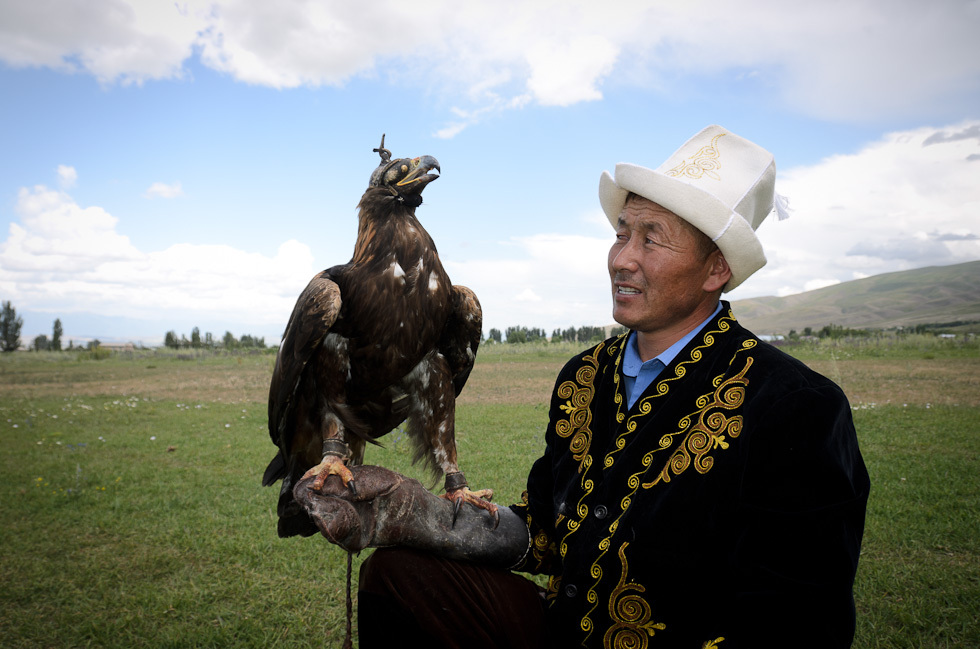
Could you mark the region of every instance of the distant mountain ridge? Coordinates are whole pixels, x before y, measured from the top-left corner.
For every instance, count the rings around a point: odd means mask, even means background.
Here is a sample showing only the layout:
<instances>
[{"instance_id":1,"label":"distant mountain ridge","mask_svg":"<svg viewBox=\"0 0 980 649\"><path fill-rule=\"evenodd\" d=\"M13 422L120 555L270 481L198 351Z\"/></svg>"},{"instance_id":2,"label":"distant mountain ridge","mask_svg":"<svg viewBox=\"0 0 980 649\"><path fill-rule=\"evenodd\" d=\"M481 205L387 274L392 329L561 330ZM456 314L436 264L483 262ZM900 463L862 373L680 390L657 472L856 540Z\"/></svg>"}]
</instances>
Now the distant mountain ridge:
<instances>
[{"instance_id":1,"label":"distant mountain ridge","mask_svg":"<svg viewBox=\"0 0 980 649\"><path fill-rule=\"evenodd\" d=\"M964 321L980 321L980 260L948 266L929 267L878 275L789 296L752 298L732 302L732 308L740 323L757 334L801 332L806 326L818 330L830 323L850 328L879 328L886 329L924 324Z\"/></svg>"}]
</instances>

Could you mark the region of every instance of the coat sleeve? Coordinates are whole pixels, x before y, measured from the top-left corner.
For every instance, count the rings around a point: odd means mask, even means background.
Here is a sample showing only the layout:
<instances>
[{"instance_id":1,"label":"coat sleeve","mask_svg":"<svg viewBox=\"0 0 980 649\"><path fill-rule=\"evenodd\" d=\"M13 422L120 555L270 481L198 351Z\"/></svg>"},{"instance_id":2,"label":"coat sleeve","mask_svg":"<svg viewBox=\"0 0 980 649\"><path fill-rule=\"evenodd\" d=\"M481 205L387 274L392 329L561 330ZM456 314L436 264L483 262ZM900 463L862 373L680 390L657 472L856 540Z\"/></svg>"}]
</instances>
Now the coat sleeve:
<instances>
[{"instance_id":1,"label":"coat sleeve","mask_svg":"<svg viewBox=\"0 0 980 649\"><path fill-rule=\"evenodd\" d=\"M523 563L514 569L519 571L534 574L558 575L561 571L561 558L557 548L557 527L563 519L562 513L557 510L555 498L556 491L555 474L556 458L569 443L556 433L556 423L563 417L567 418L567 414L562 411L563 400L558 397L557 386L573 377L578 363L574 358L561 371L556 381L551 400L548 426L545 436L545 449L543 454L533 465L529 473L527 487L522 496L523 501L510 507L527 522L531 538L531 546Z\"/></svg>"},{"instance_id":2,"label":"coat sleeve","mask_svg":"<svg viewBox=\"0 0 980 649\"><path fill-rule=\"evenodd\" d=\"M752 434L740 492L739 518L741 522L733 556L736 587L734 622L738 631L729 644L739 647L783 646L832 648L850 647L856 625L852 589L858 563L870 482L858 446L848 401L837 386L830 383L799 389L773 400L754 421L745 421Z\"/></svg>"}]
</instances>

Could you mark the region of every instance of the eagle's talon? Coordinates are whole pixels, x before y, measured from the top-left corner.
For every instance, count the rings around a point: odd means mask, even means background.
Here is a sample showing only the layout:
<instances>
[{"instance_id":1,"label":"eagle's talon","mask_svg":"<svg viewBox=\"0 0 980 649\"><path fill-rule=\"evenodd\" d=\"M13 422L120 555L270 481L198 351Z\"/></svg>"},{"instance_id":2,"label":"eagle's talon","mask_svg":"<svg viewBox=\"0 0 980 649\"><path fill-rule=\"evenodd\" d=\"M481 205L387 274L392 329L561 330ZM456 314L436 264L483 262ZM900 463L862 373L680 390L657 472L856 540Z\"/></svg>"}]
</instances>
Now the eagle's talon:
<instances>
[{"instance_id":1,"label":"eagle's talon","mask_svg":"<svg viewBox=\"0 0 980 649\"><path fill-rule=\"evenodd\" d=\"M352 494L355 498L358 494L354 480L349 480L347 483L347 487L348 487Z\"/></svg>"},{"instance_id":2,"label":"eagle's talon","mask_svg":"<svg viewBox=\"0 0 980 649\"><path fill-rule=\"evenodd\" d=\"M455 524L462 506L463 498L457 498L453 500L453 506L452 527L455 527Z\"/></svg>"},{"instance_id":3,"label":"eagle's talon","mask_svg":"<svg viewBox=\"0 0 980 649\"><path fill-rule=\"evenodd\" d=\"M463 487L448 490L442 497L452 501L453 503L453 513L452 522L454 526L464 502L467 502L477 508L485 510L494 517L494 521L493 527L496 528L499 523L499 515L497 512L497 506L490 501L493 496L493 489L487 489L472 491L464 485Z\"/></svg>"},{"instance_id":4,"label":"eagle's talon","mask_svg":"<svg viewBox=\"0 0 980 649\"><path fill-rule=\"evenodd\" d=\"M345 464L342 458L332 454L324 455L321 463L311 468L303 475L303 479L315 476L311 489L315 492L322 493L322 490L329 476L334 475L340 478L345 487L350 487L354 477L352 473Z\"/></svg>"}]
</instances>

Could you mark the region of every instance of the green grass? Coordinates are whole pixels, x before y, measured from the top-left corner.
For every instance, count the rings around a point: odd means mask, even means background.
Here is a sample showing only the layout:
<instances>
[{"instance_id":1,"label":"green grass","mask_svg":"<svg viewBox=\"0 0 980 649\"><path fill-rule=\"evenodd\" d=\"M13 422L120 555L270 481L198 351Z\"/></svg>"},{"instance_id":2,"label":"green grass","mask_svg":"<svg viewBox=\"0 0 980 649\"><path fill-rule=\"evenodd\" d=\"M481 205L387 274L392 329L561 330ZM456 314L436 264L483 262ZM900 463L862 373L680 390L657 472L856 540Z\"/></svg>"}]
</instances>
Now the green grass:
<instances>
[{"instance_id":1,"label":"green grass","mask_svg":"<svg viewBox=\"0 0 980 649\"><path fill-rule=\"evenodd\" d=\"M223 647L322 646L322 637L338 638L343 608L343 554L321 543L276 538L273 491L258 486L262 463L271 456L262 409L227 405L81 399L22 402L3 407L2 418L12 420L3 431L3 557L0 632L5 647Z\"/></svg>"},{"instance_id":2,"label":"green grass","mask_svg":"<svg viewBox=\"0 0 980 649\"><path fill-rule=\"evenodd\" d=\"M780 344L781 349L805 361L830 358L843 359L924 359L928 360L948 358L980 358L980 339L976 338L967 339L961 336L955 339L944 339L933 335L923 334L897 335L883 335L843 339L826 338L813 341L785 342Z\"/></svg>"},{"instance_id":3,"label":"green grass","mask_svg":"<svg viewBox=\"0 0 980 649\"><path fill-rule=\"evenodd\" d=\"M271 371L270 358L130 358L70 362L18 355L0 358L0 518L0 646L7 648L78 647L338 647L343 637L345 554L319 537L282 540L275 533L275 488L261 488L259 478L274 449L267 437L265 407L258 389L231 403L224 388L205 399L163 398L167 379L194 386L194 380ZM893 648L980 647L980 407L935 405L936 395L923 394L919 404L858 407L854 415L872 483L863 552L855 591L859 615L856 647ZM493 487L501 504L518 500L530 465L542 449L546 404L474 401L462 404L457 416L461 464L472 487ZM383 464L441 488L441 483L410 466L406 439L396 431L384 439L385 449L370 448L366 461ZM503 363L503 373L520 378L522 363L512 354L483 356L482 364ZM110 393L114 382L127 382L129 392ZM23 391L11 373L33 383ZM131 389L144 385L150 397Z\"/></svg>"},{"instance_id":4,"label":"green grass","mask_svg":"<svg viewBox=\"0 0 980 649\"><path fill-rule=\"evenodd\" d=\"M891 648L937 648L980 647L980 496L980 409L963 407L888 406L854 413L872 483L863 548L855 592L859 615L856 647Z\"/></svg>"}]
</instances>

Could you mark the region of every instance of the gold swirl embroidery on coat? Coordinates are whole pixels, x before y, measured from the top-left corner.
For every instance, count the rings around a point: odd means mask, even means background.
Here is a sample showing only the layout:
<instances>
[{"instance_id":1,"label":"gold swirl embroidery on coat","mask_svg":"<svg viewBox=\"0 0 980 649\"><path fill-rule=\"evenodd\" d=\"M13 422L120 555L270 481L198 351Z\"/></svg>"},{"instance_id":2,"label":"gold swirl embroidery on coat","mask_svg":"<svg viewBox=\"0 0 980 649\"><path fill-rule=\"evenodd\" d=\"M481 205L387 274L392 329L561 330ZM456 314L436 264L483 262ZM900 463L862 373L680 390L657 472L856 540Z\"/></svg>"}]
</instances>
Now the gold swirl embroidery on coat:
<instances>
[{"instance_id":1,"label":"gold swirl embroidery on coat","mask_svg":"<svg viewBox=\"0 0 980 649\"><path fill-rule=\"evenodd\" d=\"M617 337L616 342L608 347L607 354L612 358L614 358L612 372L614 389L613 392L613 400L616 407L616 423L619 424L625 419L624 404L626 403L625 392L625 388L619 370L623 357L621 350L625 350L627 340L631 332L627 331Z\"/></svg>"},{"instance_id":2,"label":"gold swirl embroidery on coat","mask_svg":"<svg viewBox=\"0 0 980 649\"><path fill-rule=\"evenodd\" d=\"M550 576L546 587L545 600L549 602L557 598L561 584L561 575L556 575L554 576Z\"/></svg>"},{"instance_id":3,"label":"gold swirl embroidery on coat","mask_svg":"<svg viewBox=\"0 0 980 649\"><path fill-rule=\"evenodd\" d=\"M680 362L674 367L674 376L659 381L654 395L645 398L640 402L639 413L630 418L625 430L614 442L614 448L604 457L603 466L608 469L615 461L614 455L625 447L627 436L636 430L639 418L651 412L653 400L668 393L672 382L686 375L688 366L703 359L703 350L715 344L715 334L727 332L735 321L733 313L729 310L718 320L717 328L705 332L699 345L692 349L688 359ZM630 492L620 502L620 513L611 523L608 529L609 535L598 544L600 552L592 565L591 573L595 580L587 592L587 600L594 603L596 599L595 590L601 580L602 573L599 565L606 554L611 538L617 530L619 521L630 507L633 495L641 486L640 477L650 468L655 452L669 447L670 443L661 439L659 448L645 454L641 459L641 470L631 475L627 482ZM591 624L590 616L595 607L594 606L587 612L583 621L587 621ZM617 360L622 360L622 352Z\"/></svg>"},{"instance_id":4,"label":"gold swirl embroidery on coat","mask_svg":"<svg viewBox=\"0 0 980 649\"><path fill-rule=\"evenodd\" d=\"M585 503L594 486L594 481L587 476L594 461L589 453L592 436L591 426L592 416L591 405L595 390L594 383L599 367L599 356L605 347L605 343L601 343L594 348L593 353L582 358L585 364L575 372L575 381L566 381L559 386L557 393L559 398L567 400L558 407L568 415L568 419L555 421L555 433L564 438L571 437L569 447L573 458L579 462L578 471L581 476L581 496L575 507L576 520L570 517L565 520L565 532L558 545L559 555L564 559L568 550L568 538L580 528L581 521L588 516L588 507Z\"/></svg>"},{"instance_id":5,"label":"gold swirl embroidery on coat","mask_svg":"<svg viewBox=\"0 0 980 649\"><path fill-rule=\"evenodd\" d=\"M674 177L683 176L693 179L698 179L706 175L715 180L721 180L720 176L715 170L721 168L720 159L720 150L718 146L718 140L726 134L722 133L713 138L710 144L704 146L690 158L686 158L676 166L665 173L665 175Z\"/></svg>"},{"instance_id":6,"label":"gold swirl embroidery on coat","mask_svg":"<svg viewBox=\"0 0 980 649\"><path fill-rule=\"evenodd\" d=\"M565 381L557 388L557 396L566 401L558 407L567 415L567 419L558 420L555 424L555 432L562 438L571 437L569 445L573 458L579 462L578 472L582 474L592 437L591 425L592 415L590 406L594 395L594 382L599 367L598 356L604 345L600 344L592 355L582 358L587 364L579 368L576 372L574 381Z\"/></svg>"},{"instance_id":7,"label":"gold swirl embroidery on coat","mask_svg":"<svg viewBox=\"0 0 980 649\"><path fill-rule=\"evenodd\" d=\"M545 561L548 556L554 554L555 550L555 546L546 532L541 531L533 538L531 550L532 557L536 561L536 565L540 567Z\"/></svg>"},{"instance_id":8,"label":"gold swirl embroidery on coat","mask_svg":"<svg viewBox=\"0 0 980 649\"><path fill-rule=\"evenodd\" d=\"M603 647L643 649L648 646L650 637L654 636L656 631L666 629L666 624L651 620L652 610L649 604L643 596L646 589L643 585L628 580L628 565L625 555L625 551L629 543L624 543L618 551L622 572L618 583L611 593L609 601L609 615L613 623L607 630L603 638Z\"/></svg>"},{"instance_id":9,"label":"gold swirl embroidery on coat","mask_svg":"<svg viewBox=\"0 0 980 649\"><path fill-rule=\"evenodd\" d=\"M748 380L744 378L754 361L749 356L743 369L737 374L723 381L721 375L713 381L716 388L713 394L700 396L696 402L698 411L681 419L678 426L678 433L666 435L660 440L661 446L676 434L684 432L685 438L671 456L658 477L642 485L646 490L660 482L670 482L671 474L678 476L693 465L697 473L706 474L712 467L715 459L709 454L716 449L726 450L729 446L726 436L735 439L740 435L743 422L742 415L729 416L725 413L738 409L743 403Z\"/></svg>"},{"instance_id":10,"label":"gold swirl embroidery on coat","mask_svg":"<svg viewBox=\"0 0 980 649\"><path fill-rule=\"evenodd\" d=\"M718 320L718 329L710 330L704 333L700 344L691 350L688 359L680 362L675 366L673 376L658 380L655 387L655 393L641 400L637 409L637 413L632 416L627 423L625 431L614 440L613 449L604 457L603 468L610 468L615 461L613 456L626 446L626 436L635 432L640 419L650 414L653 409L653 401L658 398L664 396L669 392L671 383L685 376L688 366L698 362L703 358L704 350L715 343L715 334L727 332L734 320L734 316L730 310ZM622 353L616 362L616 373L618 381L619 365L622 358ZM623 421L618 414L617 421ZM625 349L625 340L622 346Z\"/></svg>"}]
</instances>

